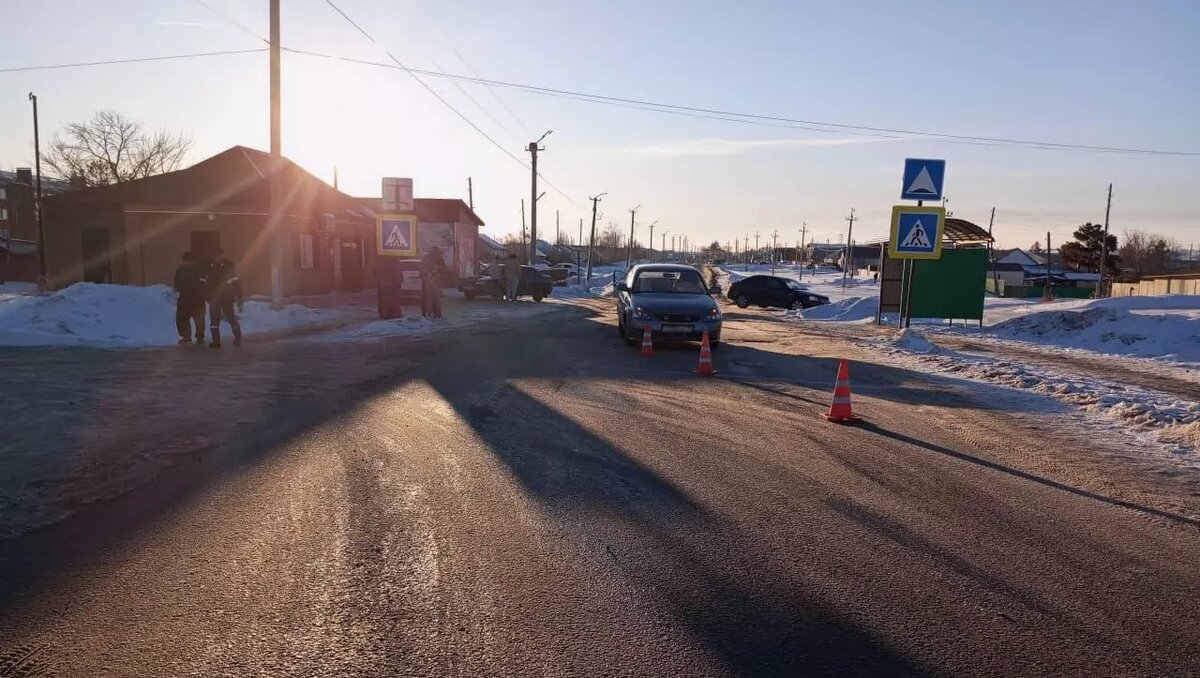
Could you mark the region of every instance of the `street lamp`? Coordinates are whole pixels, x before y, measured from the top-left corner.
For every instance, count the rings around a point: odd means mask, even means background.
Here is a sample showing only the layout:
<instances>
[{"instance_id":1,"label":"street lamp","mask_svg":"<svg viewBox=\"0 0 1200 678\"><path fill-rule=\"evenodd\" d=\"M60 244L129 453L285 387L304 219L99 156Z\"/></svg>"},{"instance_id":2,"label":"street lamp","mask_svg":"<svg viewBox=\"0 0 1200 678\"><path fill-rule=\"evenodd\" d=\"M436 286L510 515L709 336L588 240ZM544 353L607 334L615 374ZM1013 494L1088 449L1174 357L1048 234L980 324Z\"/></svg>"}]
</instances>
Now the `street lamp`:
<instances>
[{"instance_id":1,"label":"street lamp","mask_svg":"<svg viewBox=\"0 0 1200 678\"><path fill-rule=\"evenodd\" d=\"M653 261L653 234L654 228L657 223L657 219L656 221L649 225L649 236L648 240L650 253L650 260Z\"/></svg>"},{"instance_id":2,"label":"street lamp","mask_svg":"<svg viewBox=\"0 0 1200 678\"><path fill-rule=\"evenodd\" d=\"M663 259L665 262L666 254L666 238L669 232L664 230L661 235L662 241L662 246L661 248L663 252Z\"/></svg>"}]
</instances>

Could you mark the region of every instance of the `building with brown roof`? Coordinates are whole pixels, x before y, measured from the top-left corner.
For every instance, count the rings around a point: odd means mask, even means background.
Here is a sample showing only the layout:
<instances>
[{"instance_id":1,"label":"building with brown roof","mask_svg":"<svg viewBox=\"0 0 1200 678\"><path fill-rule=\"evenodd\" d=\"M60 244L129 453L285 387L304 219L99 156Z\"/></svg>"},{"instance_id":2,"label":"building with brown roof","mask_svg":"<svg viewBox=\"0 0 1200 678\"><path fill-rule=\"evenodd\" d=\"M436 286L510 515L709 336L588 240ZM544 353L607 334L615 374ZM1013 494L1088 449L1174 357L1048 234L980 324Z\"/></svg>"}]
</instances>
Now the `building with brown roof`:
<instances>
[{"instance_id":1,"label":"building with brown roof","mask_svg":"<svg viewBox=\"0 0 1200 678\"><path fill-rule=\"evenodd\" d=\"M248 295L265 295L271 292L271 240L268 228L271 200L272 159L267 153L238 145L185 169L129 182L68 192L45 199L44 209L47 273L51 288L60 288L81 281L138 285L170 284L182 253L190 251L200 258L209 258L220 248L235 264ZM284 295L319 294L337 289L356 290L373 284L374 218L356 202L285 158L275 181L284 215L280 226L285 234L281 276Z\"/></svg>"}]
</instances>

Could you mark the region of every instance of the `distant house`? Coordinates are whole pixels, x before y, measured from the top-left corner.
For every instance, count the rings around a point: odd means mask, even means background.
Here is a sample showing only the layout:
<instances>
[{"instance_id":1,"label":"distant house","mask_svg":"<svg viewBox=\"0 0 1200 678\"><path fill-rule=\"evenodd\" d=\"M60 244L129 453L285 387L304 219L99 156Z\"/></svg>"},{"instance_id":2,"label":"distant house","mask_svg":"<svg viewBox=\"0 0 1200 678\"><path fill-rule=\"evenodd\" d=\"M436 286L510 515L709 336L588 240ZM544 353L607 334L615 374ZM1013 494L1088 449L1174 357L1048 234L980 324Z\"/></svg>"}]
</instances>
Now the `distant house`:
<instances>
[{"instance_id":1,"label":"distant house","mask_svg":"<svg viewBox=\"0 0 1200 678\"><path fill-rule=\"evenodd\" d=\"M481 271L485 269L493 269L497 262L506 259L511 251L505 246L486 234L480 233L478 237L477 253Z\"/></svg>"},{"instance_id":2,"label":"distant house","mask_svg":"<svg viewBox=\"0 0 1200 678\"><path fill-rule=\"evenodd\" d=\"M35 204L36 180L31 168L19 168L14 172L0 170L0 283L12 281L35 282L38 276L37 227ZM43 196L51 196L71 189L68 181L42 176L41 184Z\"/></svg>"},{"instance_id":3,"label":"distant house","mask_svg":"<svg viewBox=\"0 0 1200 678\"><path fill-rule=\"evenodd\" d=\"M856 245L849 249L850 263L848 267L846 261L847 253L844 247L837 253L837 263L844 268L859 269L864 268L876 271L880 262L882 244L872 244L870 245Z\"/></svg>"}]
</instances>

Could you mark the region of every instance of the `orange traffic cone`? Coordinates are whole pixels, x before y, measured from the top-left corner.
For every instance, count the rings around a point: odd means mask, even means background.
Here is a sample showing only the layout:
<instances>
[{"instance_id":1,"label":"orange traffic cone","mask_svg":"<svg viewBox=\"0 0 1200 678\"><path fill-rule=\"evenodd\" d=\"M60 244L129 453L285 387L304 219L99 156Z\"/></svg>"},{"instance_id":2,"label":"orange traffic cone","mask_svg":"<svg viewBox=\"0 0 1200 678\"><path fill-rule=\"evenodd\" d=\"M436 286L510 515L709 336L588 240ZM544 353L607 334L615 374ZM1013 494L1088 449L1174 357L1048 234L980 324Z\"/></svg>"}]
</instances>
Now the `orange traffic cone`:
<instances>
[{"instance_id":1,"label":"orange traffic cone","mask_svg":"<svg viewBox=\"0 0 1200 678\"><path fill-rule=\"evenodd\" d=\"M839 365L832 403L829 412L822 416L829 421L843 423L856 422L862 420L852 413L849 369L847 360L841 359Z\"/></svg>"},{"instance_id":2,"label":"orange traffic cone","mask_svg":"<svg viewBox=\"0 0 1200 678\"><path fill-rule=\"evenodd\" d=\"M712 360L712 354L708 332L705 330L702 337L698 366L694 373L704 376L711 376L717 373L713 367Z\"/></svg>"},{"instance_id":3,"label":"orange traffic cone","mask_svg":"<svg viewBox=\"0 0 1200 678\"><path fill-rule=\"evenodd\" d=\"M652 357L654 354L652 340L651 330L649 326L646 326L643 332L642 345L640 355L644 357Z\"/></svg>"}]
</instances>

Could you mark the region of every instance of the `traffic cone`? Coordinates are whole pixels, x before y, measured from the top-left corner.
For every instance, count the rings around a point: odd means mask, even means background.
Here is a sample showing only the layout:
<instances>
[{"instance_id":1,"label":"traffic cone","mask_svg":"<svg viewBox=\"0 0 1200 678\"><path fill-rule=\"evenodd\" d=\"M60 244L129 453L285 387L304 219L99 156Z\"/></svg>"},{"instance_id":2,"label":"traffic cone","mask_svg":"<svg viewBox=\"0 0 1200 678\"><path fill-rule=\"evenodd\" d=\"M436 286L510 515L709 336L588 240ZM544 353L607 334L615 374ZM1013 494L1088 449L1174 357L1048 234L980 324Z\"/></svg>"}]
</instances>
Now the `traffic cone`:
<instances>
[{"instance_id":1,"label":"traffic cone","mask_svg":"<svg viewBox=\"0 0 1200 678\"><path fill-rule=\"evenodd\" d=\"M652 341L651 329L648 325L644 328L640 355L643 357L652 357L654 353Z\"/></svg>"},{"instance_id":2,"label":"traffic cone","mask_svg":"<svg viewBox=\"0 0 1200 678\"><path fill-rule=\"evenodd\" d=\"M702 337L698 366L694 373L704 376L711 376L717 373L713 367L712 360L712 354L708 332L705 330Z\"/></svg>"},{"instance_id":3,"label":"traffic cone","mask_svg":"<svg viewBox=\"0 0 1200 678\"><path fill-rule=\"evenodd\" d=\"M843 423L850 423L862 420L853 414L851 402L851 392L848 361L842 358L838 368L836 385L834 390L833 399L829 412L822 416L829 421Z\"/></svg>"}]
</instances>

